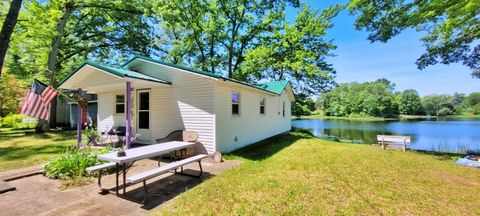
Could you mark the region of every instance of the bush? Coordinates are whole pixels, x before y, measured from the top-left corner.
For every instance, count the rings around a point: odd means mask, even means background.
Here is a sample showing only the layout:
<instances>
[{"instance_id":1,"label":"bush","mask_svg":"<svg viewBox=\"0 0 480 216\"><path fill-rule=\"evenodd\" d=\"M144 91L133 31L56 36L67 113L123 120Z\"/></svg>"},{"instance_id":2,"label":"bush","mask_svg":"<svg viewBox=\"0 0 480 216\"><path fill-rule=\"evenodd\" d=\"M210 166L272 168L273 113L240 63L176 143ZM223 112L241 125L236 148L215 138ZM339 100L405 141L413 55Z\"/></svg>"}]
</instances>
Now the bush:
<instances>
[{"instance_id":1,"label":"bush","mask_svg":"<svg viewBox=\"0 0 480 216\"><path fill-rule=\"evenodd\" d=\"M1 119L1 125L2 127L20 129L29 128L33 128L35 127L37 123L36 119L28 117L24 115L18 114L10 114L5 117Z\"/></svg>"},{"instance_id":2,"label":"bush","mask_svg":"<svg viewBox=\"0 0 480 216\"><path fill-rule=\"evenodd\" d=\"M113 149L109 148L100 150L94 150L89 148L81 149L75 148L71 148L73 149L68 149L65 153L61 154L59 158L54 160L50 162L44 167L45 173L47 177L57 179L57 178L64 179L72 178L85 177L90 175L84 170L88 167L103 163L103 161L98 160L97 156L111 151Z\"/></svg>"}]
</instances>

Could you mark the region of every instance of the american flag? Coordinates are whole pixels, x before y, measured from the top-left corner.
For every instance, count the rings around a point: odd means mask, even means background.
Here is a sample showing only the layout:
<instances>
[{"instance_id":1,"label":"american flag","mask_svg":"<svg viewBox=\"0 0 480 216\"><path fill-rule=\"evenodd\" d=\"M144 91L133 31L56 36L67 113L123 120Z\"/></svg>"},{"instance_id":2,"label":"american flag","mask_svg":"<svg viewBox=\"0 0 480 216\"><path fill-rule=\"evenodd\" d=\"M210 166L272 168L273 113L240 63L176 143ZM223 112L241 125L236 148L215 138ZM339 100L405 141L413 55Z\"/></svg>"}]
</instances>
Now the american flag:
<instances>
[{"instance_id":1,"label":"american flag","mask_svg":"<svg viewBox=\"0 0 480 216\"><path fill-rule=\"evenodd\" d=\"M58 93L53 87L47 86L41 82L37 80L35 80L27 95L25 97L19 110L19 114L24 114L31 117L47 120L48 121L50 113L50 102Z\"/></svg>"}]
</instances>

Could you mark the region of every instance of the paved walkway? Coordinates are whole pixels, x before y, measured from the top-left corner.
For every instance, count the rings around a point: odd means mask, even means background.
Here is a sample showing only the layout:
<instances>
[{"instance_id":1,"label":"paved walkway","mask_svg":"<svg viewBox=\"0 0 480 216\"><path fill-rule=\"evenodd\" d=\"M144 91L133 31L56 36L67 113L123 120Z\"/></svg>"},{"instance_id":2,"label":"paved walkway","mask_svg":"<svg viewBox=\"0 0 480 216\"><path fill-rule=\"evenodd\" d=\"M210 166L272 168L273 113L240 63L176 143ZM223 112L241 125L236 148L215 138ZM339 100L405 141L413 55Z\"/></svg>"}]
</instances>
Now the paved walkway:
<instances>
[{"instance_id":1,"label":"paved walkway","mask_svg":"<svg viewBox=\"0 0 480 216\"><path fill-rule=\"evenodd\" d=\"M164 193L159 195L150 195L147 205L140 204L117 197L111 194L101 194L95 182L84 186L60 190L61 182L58 180L52 180L47 178L42 175L36 175L7 182L16 188L16 190L0 194L0 215L87 215L91 216L96 215L144 215L147 211L161 206L161 204L170 200L189 189L194 187L199 184L205 179L216 175L239 164L239 161L226 161L222 163L202 163L204 170L204 175L200 179L168 173L148 181L148 190L155 193ZM153 160L144 160L135 163L127 175L131 175L156 167L157 162ZM127 187L127 194L136 200L140 201L143 197L143 191L140 184ZM113 188L115 184L115 175L110 175L102 178L103 184L106 188ZM196 163L185 166L186 170L198 170L198 165Z\"/></svg>"}]
</instances>

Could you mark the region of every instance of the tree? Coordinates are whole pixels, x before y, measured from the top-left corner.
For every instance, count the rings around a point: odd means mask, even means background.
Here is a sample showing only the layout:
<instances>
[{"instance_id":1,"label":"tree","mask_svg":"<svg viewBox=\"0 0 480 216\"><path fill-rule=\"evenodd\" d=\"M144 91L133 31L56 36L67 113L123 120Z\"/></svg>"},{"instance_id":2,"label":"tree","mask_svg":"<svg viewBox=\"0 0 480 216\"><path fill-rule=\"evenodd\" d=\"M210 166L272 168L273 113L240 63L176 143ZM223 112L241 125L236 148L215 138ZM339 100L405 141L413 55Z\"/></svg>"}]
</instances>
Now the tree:
<instances>
[{"instance_id":1,"label":"tree","mask_svg":"<svg viewBox=\"0 0 480 216\"><path fill-rule=\"evenodd\" d=\"M465 94L461 93L459 93L455 92L452 96L451 102L453 107L454 107L454 111L458 114L460 114L465 111L465 104L464 102L466 97Z\"/></svg>"},{"instance_id":2,"label":"tree","mask_svg":"<svg viewBox=\"0 0 480 216\"><path fill-rule=\"evenodd\" d=\"M147 55L150 51L151 45L154 35L150 22L154 22L143 15L145 10L149 8L148 3L142 0L115 1L99 0L75 1L52 0L48 1L32 1L26 4L25 21L18 26L12 50L14 50L9 67L14 73L29 79L36 77L56 87L58 78L65 76L67 72L77 66L80 61L88 57L104 61L112 61L132 53L139 53ZM50 124L55 124L55 104L55 99L52 103Z\"/></svg>"},{"instance_id":3,"label":"tree","mask_svg":"<svg viewBox=\"0 0 480 216\"><path fill-rule=\"evenodd\" d=\"M315 103L308 95L304 93L300 93L300 94L295 95L295 101L292 105L292 114L298 116L305 115L309 115L312 113L311 112L315 111L316 107L315 108Z\"/></svg>"},{"instance_id":4,"label":"tree","mask_svg":"<svg viewBox=\"0 0 480 216\"><path fill-rule=\"evenodd\" d=\"M452 102L452 97L448 95L444 94L440 94L442 95L430 95L426 96L422 99L422 103L426 114L428 115L437 116L449 115L454 113L454 108L452 105L451 100Z\"/></svg>"},{"instance_id":5,"label":"tree","mask_svg":"<svg viewBox=\"0 0 480 216\"><path fill-rule=\"evenodd\" d=\"M325 39L326 31L333 26L331 19L336 16L342 6L336 5L321 12L318 10L311 9L308 5L303 5L295 19L295 23L291 24L286 21L282 27L274 31L272 36L267 38L257 47L248 51L245 57L245 62L236 78L247 81L266 80L278 80L287 79L291 81L296 92L302 92L308 95L324 91L334 84L333 79L335 72L332 66L326 62L326 57L331 55L330 51L337 47L330 41Z\"/></svg>"},{"instance_id":6,"label":"tree","mask_svg":"<svg viewBox=\"0 0 480 216\"><path fill-rule=\"evenodd\" d=\"M369 116L374 117L396 117L399 113L398 104L396 101L390 81L384 79L380 79L374 82L358 83L347 83L341 84L337 87L321 95L323 103L323 108L326 115L331 116L343 116L347 117L354 116L365 117Z\"/></svg>"},{"instance_id":7,"label":"tree","mask_svg":"<svg viewBox=\"0 0 480 216\"><path fill-rule=\"evenodd\" d=\"M418 115L423 113L423 109L421 101L421 98L416 90L412 89L408 89L399 94L399 109L401 114L412 115Z\"/></svg>"},{"instance_id":8,"label":"tree","mask_svg":"<svg viewBox=\"0 0 480 216\"><path fill-rule=\"evenodd\" d=\"M288 23L285 14L285 8L289 4L295 7L299 7L299 2L295 0L265 1L259 0L254 1L238 0L229 1L223 0L214 1L161 0L154 9L160 18L164 35L160 40L160 56L174 63L188 65L201 70L223 75L253 84L262 79L267 80L290 79L296 91L308 91L309 94L326 89L331 85L334 71L325 59L335 47L332 42L325 39L326 30L332 26L331 19L337 14L341 7L337 5L322 11L311 9L308 5L303 5L293 24Z\"/></svg>"},{"instance_id":9,"label":"tree","mask_svg":"<svg viewBox=\"0 0 480 216\"><path fill-rule=\"evenodd\" d=\"M24 85L17 79L11 74L5 73L0 79L0 117L3 117L9 114L16 113L19 108L20 102L23 98L26 91L25 85Z\"/></svg>"},{"instance_id":10,"label":"tree","mask_svg":"<svg viewBox=\"0 0 480 216\"><path fill-rule=\"evenodd\" d=\"M6 54L10 41L11 36L14 30L14 28L17 22L18 17L22 2L22 0L12 0L10 4L9 10L1 28L0 33L0 78L1 76L3 67Z\"/></svg>"},{"instance_id":11,"label":"tree","mask_svg":"<svg viewBox=\"0 0 480 216\"><path fill-rule=\"evenodd\" d=\"M480 78L480 45L477 43L480 38L480 24L478 16L480 12L480 4L475 0L462 0L440 1L429 0L423 1L406 1L378 0L374 1L368 0L353 0L347 5L350 13L357 16L355 26L357 30L365 29L369 32L368 39L372 42L386 42L403 31L408 28L414 28L418 31L426 32L426 35L421 39L427 51L419 57L416 62L418 68L423 69L428 66L440 63L447 64L460 62L471 68L473 77Z\"/></svg>"},{"instance_id":12,"label":"tree","mask_svg":"<svg viewBox=\"0 0 480 216\"><path fill-rule=\"evenodd\" d=\"M470 94L465 98L465 102L468 107L473 107L477 105L478 104L480 104L480 92L474 92Z\"/></svg>"}]
</instances>

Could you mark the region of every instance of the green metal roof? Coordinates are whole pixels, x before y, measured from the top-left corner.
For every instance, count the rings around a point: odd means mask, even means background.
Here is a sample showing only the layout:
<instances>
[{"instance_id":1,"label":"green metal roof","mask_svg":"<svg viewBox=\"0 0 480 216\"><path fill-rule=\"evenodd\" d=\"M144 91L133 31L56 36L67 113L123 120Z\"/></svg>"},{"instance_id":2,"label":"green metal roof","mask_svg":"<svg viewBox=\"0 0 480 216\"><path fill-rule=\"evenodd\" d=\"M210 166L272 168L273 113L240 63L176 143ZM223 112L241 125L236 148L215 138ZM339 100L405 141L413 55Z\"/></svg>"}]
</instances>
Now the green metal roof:
<instances>
[{"instance_id":1,"label":"green metal roof","mask_svg":"<svg viewBox=\"0 0 480 216\"><path fill-rule=\"evenodd\" d=\"M121 66L126 69L130 63L137 59L142 59L148 61L153 62L164 65L183 70L215 78L220 79L226 80L247 86L272 93L277 94L281 94L286 86L289 82L285 80L266 83L255 85L253 85L233 79L221 76L213 73L196 70L188 67L183 66L162 61L158 60L148 57L140 55L135 55L133 58L126 62Z\"/></svg>"},{"instance_id":2,"label":"green metal roof","mask_svg":"<svg viewBox=\"0 0 480 216\"><path fill-rule=\"evenodd\" d=\"M133 71L122 68L117 67L98 63L92 61L86 60L59 83L57 87L60 86L82 68L86 65L89 65L96 68L100 69L113 75L118 76L124 78L128 77L129 78L139 79L143 80L156 82L166 84L170 84L170 82L165 81Z\"/></svg>"},{"instance_id":3,"label":"green metal roof","mask_svg":"<svg viewBox=\"0 0 480 216\"><path fill-rule=\"evenodd\" d=\"M135 55L133 58L123 64L122 67L125 68L132 62L136 59L142 59L148 61L153 62L164 65L176 68L203 75L215 78L223 78L223 77L213 73L196 70L191 68L179 65L166 62L158 60L148 57L140 55Z\"/></svg>"},{"instance_id":4,"label":"green metal roof","mask_svg":"<svg viewBox=\"0 0 480 216\"><path fill-rule=\"evenodd\" d=\"M282 81L276 81L265 83L259 84L257 85L258 87L263 89L267 91L273 92L277 94L281 94L285 88L288 84L289 82L285 80L280 80Z\"/></svg>"}]
</instances>

